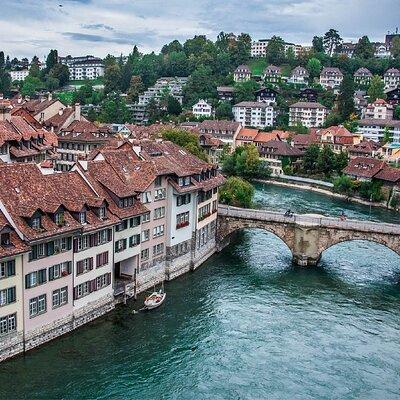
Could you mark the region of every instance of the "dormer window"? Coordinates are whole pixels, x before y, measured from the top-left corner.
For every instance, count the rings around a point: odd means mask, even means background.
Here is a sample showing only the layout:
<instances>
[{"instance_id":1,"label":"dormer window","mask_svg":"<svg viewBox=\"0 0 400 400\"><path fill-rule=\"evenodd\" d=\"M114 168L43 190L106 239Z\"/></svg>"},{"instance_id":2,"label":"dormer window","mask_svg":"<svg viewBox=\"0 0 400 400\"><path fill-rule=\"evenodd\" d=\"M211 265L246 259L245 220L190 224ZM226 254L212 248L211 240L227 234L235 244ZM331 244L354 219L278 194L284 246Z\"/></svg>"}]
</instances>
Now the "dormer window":
<instances>
[{"instance_id":1,"label":"dormer window","mask_svg":"<svg viewBox=\"0 0 400 400\"><path fill-rule=\"evenodd\" d=\"M134 200L132 196L130 197L123 198L119 200L119 207L121 208L125 208L133 206L134 202Z\"/></svg>"},{"instance_id":2,"label":"dormer window","mask_svg":"<svg viewBox=\"0 0 400 400\"><path fill-rule=\"evenodd\" d=\"M106 208L107 207L103 206L99 208L98 213L99 218L103 220L104 219L106 218Z\"/></svg>"},{"instance_id":3,"label":"dormer window","mask_svg":"<svg viewBox=\"0 0 400 400\"><path fill-rule=\"evenodd\" d=\"M11 245L11 242L10 233L8 232L4 233L3 232L0 236L0 242L1 246L7 246Z\"/></svg>"},{"instance_id":4,"label":"dormer window","mask_svg":"<svg viewBox=\"0 0 400 400\"><path fill-rule=\"evenodd\" d=\"M55 223L59 226L63 226L65 224L64 213L63 211L58 211L60 212L55 213L54 218Z\"/></svg>"},{"instance_id":5,"label":"dormer window","mask_svg":"<svg viewBox=\"0 0 400 400\"><path fill-rule=\"evenodd\" d=\"M78 217L79 223L82 224L86 224L87 221L86 216L86 212L84 211L80 212L79 211Z\"/></svg>"},{"instance_id":6,"label":"dormer window","mask_svg":"<svg viewBox=\"0 0 400 400\"><path fill-rule=\"evenodd\" d=\"M31 222L31 226L32 228L37 230L41 229L41 217L39 216L35 216L37 217L32 217Z\"/></svg>"},{"instance_id":7,"label":"dormer window","mask_svg":"<svg viewBox=\"0 0 400 400\"><path fill-rule=\"evenodd\" d=\"M187 177L178 178L178 182L179 186L189 186L190 184L191 179L190 176L185 176Z\"/></svg>"}]
</instances>

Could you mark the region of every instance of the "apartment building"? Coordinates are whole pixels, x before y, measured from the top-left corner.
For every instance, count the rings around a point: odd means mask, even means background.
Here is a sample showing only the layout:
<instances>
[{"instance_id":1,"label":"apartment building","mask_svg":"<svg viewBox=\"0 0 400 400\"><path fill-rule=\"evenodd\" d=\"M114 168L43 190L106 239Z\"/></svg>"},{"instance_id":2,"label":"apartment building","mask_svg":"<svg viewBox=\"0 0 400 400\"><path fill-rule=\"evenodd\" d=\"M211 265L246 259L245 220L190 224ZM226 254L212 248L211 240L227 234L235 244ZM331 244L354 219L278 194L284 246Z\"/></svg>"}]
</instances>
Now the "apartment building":
<instances>
[{"instance_id":1,"label":"apartment building","mask_svg":"<svg viewBox=\"0 0 400 400\"><path fill-rule=\"evenodd\" d=\"M327 112L327 108L319 103L315 102L299 102L292 104L289 108L289 126L295 126L298 122L309 128L314 127L321 127L324 123L326 118Z\"/></svg>"},{"instance_id":2,"label":"apartment building","mask_svg":"<svg viewBox=\"0 0 400 400\"><path fill-rule=\"evenodd\" d=\"M258 57L265 57L267 49L270 39L261 39L257 41L253 41L251 45L251 57L255 58ZM284 42L284 51L286 52L290 49L292 49L296 58L304 52L309 50L312 48L309 46L305 46L299 45L292 43Z\"/></svg>"},{"instance_id":3,"label":"apartment building","mask_svg":"<svg viewBox=\"0 0 400 400\"><path fill-rule=\"evenodd\" d=\"M270 105L266 103L252 102L240 102L242 103L235 104L232 109L235 121L240 123L244 126L260 128L264 128L273 126L275 117L274 108Z\"/></svg>"},{"instance_id":4,"label":"apartment building","mask_svg":"<svg viewBox=\"0 0 400 400\"><path fill-rule=\"evenodd\" d=\"M206 120L201 123L198 127L200 134L209 134L216 138L220 140L225 144L228 144L233 147L234 145L235 139L239 132L242 126L239 122L228 121L224 120Z\"/></svg>"},{"instance_id":5,"label":"apartment building","mask_svg":"<svg viewBox=\"0 0 400 400\"><path fill-rule=\"evenodd\" d=\"M333 67L324 67L321 72L320 77L320 85L325 89L333 89L338 88L343 80L343 74L340 70L340 69Z\"/></svg>"},{"instance_id":6,"label":"apartment building","mask_svg":"<svg viewBox=\"0 0 400 400\"><path fill-rule=\"evenodd\" d=\"M10 71L11 80L13 81L17 80L20 81L24 81L25 79L29 74L29 70L27 69L24 69L20 70Z\"/></svg>"},{"instance_id":7,"label":"apartment building","mask_svg":"<svg viewBox=\"0 0 400 400\"><path fill-rule=\"evenodd\" d=\"M400 70L396 68L389 68L384 74L384 79L385 89L394 89L400 86Z\"/></svg>"},{"instance_id":8,"label":"apartment building","mask_svg":"<svg viewBox=\"0 0 400 400\"><path fill-rule=\"evenodd\" d=\"M382 99L376 99L374 102L369 104L363 109L362 114L362 119L378 119L387 120L393 118L393 106Z\"/></svg>"},{"instance_id":9,"label":"apartment building","mask_svg":"<svg viewBox=\"0 0 400 400\"><path fill-rule=\"evenodd\" d=\"M251 78L251 72L250 68L246 65L239 65L235 70L233 76L235 82L242 82L249 81Z\"/></svg>"},{"instance_id":10,"label":"apartment building","mask_svg":"<svg viewBox=\"0 0 400 400\"><path fill-rule=\"evenodd\" d=\"M385 132L387 131L391 139L393 144L400 144L400 121L391 119L369 119L365 118L358 121L358 133L361 134L364 139L379 142L383 140L385 136Z\"/></svg>"},{"instance_id":11,"label":"apartment building","mask_svg":"<svg viewBox=\"0 0 400 400\"><path fill-rule=\"evenodd\" d=\"M20 162L34 162L39 163L45 160L54 160L57 156L55 150L57 143L57 138L54 137L55 135L30 123L24 118L20 116L16 116L12 115L12 108L9 100L0 100L0 161L5 163Z\"/></svg>"},{"instance_id":12,"label":"apartment building","mask_svg":"<svg viewBox=\"0 0 400 400\"><path fill-rule=\"evenodd\" d=\"M67 65L70 73L70 80L93 80L103 76L105 67L104 66L104 62L102 59L91 56L74 57L69 56L65 57L60 57L59 60L61 64Z\"/></svg>"},{"instance_id":13,"label":"apartment building","mask_svg":"<svg viewBox=\"0 0 400 400\"><path fill-rule=\"evenodd\" d=\"M79 160L86 160L90 152L108 142L113 136L112 128L106 127L98 127L93 123L88 121L74 120L69 126L61 129L58 135L58 142L59 144L57 150L59 157L56 162L56 169L59 171L67 171Z\"/></svg>"},{"instance_id":14,"label":"apartment building","mask_svg":"<svg viewBox=\"0 0 400 400\"><path fill-rule=\"evenodd\" d=\"M288 80L289 83L295 84L304 85L308 83L309 75L308 71L304 67L298 66L297 67L293 69L290 76Z\"/></svg>"},{"instance_id":15,"label":"apartment building","mask_svg":"<svg viewBox=\"0 0 400 400\"><path fill-rule=\"evenodd\" d=\"M198 118L207 117L211 117L212 115L212 106L204 100L200 99L197 103L193 105L192 109L192 113L194 117Z\"/></svg>"},{"instance_id":16,"label":"apartment building","mask_svg":"<svg viewBox=\"0 0 400 400\"><path fill-rule=\"evenodd\" d=\"M354 74L354 80L356 84L364 86L368 86L370 83L372 76L373 76L371 72L367 68L363 67L360 67Z\"/></svg>"}]
</instances>

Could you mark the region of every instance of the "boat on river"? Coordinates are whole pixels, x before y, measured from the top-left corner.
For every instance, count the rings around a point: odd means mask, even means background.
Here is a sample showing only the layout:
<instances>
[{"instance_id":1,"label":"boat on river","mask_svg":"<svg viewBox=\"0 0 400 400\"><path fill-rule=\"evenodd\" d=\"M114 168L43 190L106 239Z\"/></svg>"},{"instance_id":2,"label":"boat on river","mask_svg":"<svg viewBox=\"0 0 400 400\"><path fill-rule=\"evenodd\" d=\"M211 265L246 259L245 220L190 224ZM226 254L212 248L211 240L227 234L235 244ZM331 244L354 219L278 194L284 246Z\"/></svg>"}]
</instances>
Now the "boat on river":
<instances>
[{"instance_id":1,"label":"boat on river","mask_svg":"<svg viewBox=\"0 0 400 400\"><path fill-rule=\"evenodd\" d=\"M161 289L157 292L158 291L153 292L150 296L146 297L144 303L144 309L146 310L150 310L158 307L162 305L164 302L166 298L166 294L163 289Z\"/></svg>"}]
</instances>

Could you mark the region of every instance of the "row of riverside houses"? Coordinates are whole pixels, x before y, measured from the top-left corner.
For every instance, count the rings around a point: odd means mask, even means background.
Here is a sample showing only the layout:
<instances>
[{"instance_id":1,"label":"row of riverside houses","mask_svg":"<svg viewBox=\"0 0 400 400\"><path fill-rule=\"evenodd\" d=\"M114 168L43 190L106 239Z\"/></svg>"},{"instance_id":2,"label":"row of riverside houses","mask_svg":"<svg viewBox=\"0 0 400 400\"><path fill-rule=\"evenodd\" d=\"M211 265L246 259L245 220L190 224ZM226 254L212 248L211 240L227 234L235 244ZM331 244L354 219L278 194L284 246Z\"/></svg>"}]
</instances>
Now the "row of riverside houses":
<instances>
[{"instance_id":1,"label":"row of riverside houses","mask_svg":"<svg viewBox=\"0 0 400 400\"><path fill-rule=\"evenodd\" d=\"M269 65L264 70L261 76L262 80L269 83L278 83L282 81L286 81L290 83L304 85L308 84L309 74L307 70L303 67L299 66L293 69L289 77L283 77L281 67ZM344 76L340 69L335 67L324 67L320 74L319 82L324 89L337 89L340 85ZM395 68L390 68L383 74L385 89L396 89L400 84L400 71ZM246 65L239 65L234 72L234 82L242 82L250 80L252 77L251 69ZM354 74L354 80L357 84L364 85L369 85L370 81L372 77L372 73L366 68L362 67L357 70Z\"/></svg>"},{"instance_id":2,"label":"row of riverside houses","mask_svg":"<svg viewBox=\"0 0 400 400\"><path fill-rule=\"evenodd\" d=\"M28 350L70 331L113 309L122 296L134 296L157 283L174 278L198 266L216 250L215 240L218 188L224 180L214 165L205 163L170 142L153 142L145 140L133 145L129 142L115 143L96 149L87 160L79 160L69 172L61 172L45 175L35 163L0 164L0 361Z\"/></svg>"}]
</instances>

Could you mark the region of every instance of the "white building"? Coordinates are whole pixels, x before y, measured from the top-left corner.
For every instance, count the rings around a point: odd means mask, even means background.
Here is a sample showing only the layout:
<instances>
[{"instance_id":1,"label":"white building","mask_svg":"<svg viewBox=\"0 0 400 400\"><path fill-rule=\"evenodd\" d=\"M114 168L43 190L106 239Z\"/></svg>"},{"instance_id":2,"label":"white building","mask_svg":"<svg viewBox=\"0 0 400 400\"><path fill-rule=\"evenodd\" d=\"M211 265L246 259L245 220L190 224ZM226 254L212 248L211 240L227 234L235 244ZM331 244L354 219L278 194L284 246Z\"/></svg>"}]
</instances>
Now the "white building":
<instances>
[{"instance_id":1,"label":"white building","mask_svg":"<svg viewBox=\"0 0 400 400\"><path fill-rule=\"evenodd\" d=\"M265 103L253 102L242 102L233 106L232 112L233 110L234 119L236 122L240 122L243 126L250 126L260 128L264 128L268 127L273 126L275 114L274 113L274 109L272 106Z\"/></svg>"},{"instance_id":2,"label":"white building","mask_svg":"<svg viewBox=\"0 0 400 400\"><path fill-rule=\"evenodd\" d=\"M264 57L266 54L267 47L270 40L271 39L261 39L257 41L253 41L251 47L251 57ZM292 49L296 57L298 57L302 52L310 50L312 48L309 46L305 46L299 45L292 43L284 42L284 51L287 53L288 49Z\"/></svg>"},{"instance_id":3,"label":"white building","mask_svg":"<svg viewBox=\"0 0 400 400\"><path fill-rule=\"evenodd\" d=\"M387 130L392 141L391 143L400 144L400 120L367 119L363 119L358 122L358 132L362 135L364 139L371 140L376 142L384 140L385 135L385 130Z\"/></svg>"},{"instance_id":4,"label":"white building","mask_svg":"<svg viewBox=\"0 0 400 400\"><path fill-rule=\"evenodd\" d=\"M309 74L307 70L307 69L304 68L300 66L298 66L292 70L290 78L288 80L289 83L295 84L299 84L303 85L308 83Z\"/></svg>"},{"instance_id":5,"label":"white building","mask_svg":"<svg viewBox=\"0 0 400 400\"><path fill-rule=\"evenodd\" d=\"M102 59L91 56L75 57L68 56L66 57L60 57L59 61L62 64L67 65L70 73L70 80L93 80L98 78L104 75L104 63Z\"/></svg>"},{"instance_id":6,"label":"white building","mask_svg":"<svg viewBox=\"0 0 400 400\"><path fill-rule=\"evenodd\" d=\"M399 70L395 68L391 68L386 71L384 75L384 79L385 89L393 89L397 88L400 84L400 70Z\"/></svg>"},{"instance_id":7,"label":"white building","mask_svg":"<svg viewBox=\"0 0 400 400\"><path fill-rule=\"evenodd\" d=\"M205 100L201 99L192 107L192 111L193 115L197 118L206 117L211 117L212 113L212 106L208 104Z\"/></svg>"},{"instance_id":8,"label":"white building","mask_svg":"<svg viewBox=\"0 0 400 400\"><path fill-rule=\"evenodd\" d=\"M354 73L354 82L360 85L369 85L372 77L372 73L367 68L361 67Z\"/></svg>"},{"instance_id":9,"label":"white building","mask_svg":"<svg viewBox=\"0 0 400 400\"><path fill-rule=\"evenodd\" d=\"M16 80L21 81L25 80L25 79L29 74L29 70L27 69L22 69L24 70L16 71L10 71L11 80L14 81Z\"/></svg>"},{"instance_id":10,"label":"white building","mask_svg":"<svg viewBox=\"0 0 400 400\"><path fill-rule=\"evenodd\" d=\"M251 79L251 72L250 68L246 65L239 65L234 72L234 81L237 82L242 82L247 81Z\"/></svg>"},{"instance_id":11,"label":"white building","mask_svg":"<svg viewBox=\"0 0 400 400\"><path fill-rule=\"evenodd\" d=\"M343 75L339 68L331 67L326 67L321 71L320 78L320 83L323 88L327 89L331 89L338 88L343 80Z\"/></svg>"},{"instance_id":12,"label":"white building","mask_svg":"<svg viewBox=\"0 0 400 400\"><path fill-rule=\"evenodd\" d=\"M289 126L294 126L300 123L305 126L309 128L314 127L321 127L324 123L326 118L327 112L327 108L320 103L312 102L298 102L293 104L289 108Z\"/></svg>"},{"instance_id":13,"label":"white building","mask_svg":"<svg viewBox=\"0 0 400 400\"><path fill-rule=\"evenodd\" d=\"M378 99L372 103L367 105L367 107L363 109L362 116L363 119L373 119L388 120L393 118L393 106L382 99Z\"/></svg>"}]
</instances>

